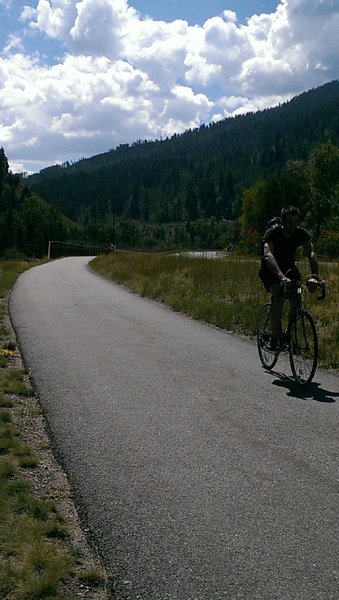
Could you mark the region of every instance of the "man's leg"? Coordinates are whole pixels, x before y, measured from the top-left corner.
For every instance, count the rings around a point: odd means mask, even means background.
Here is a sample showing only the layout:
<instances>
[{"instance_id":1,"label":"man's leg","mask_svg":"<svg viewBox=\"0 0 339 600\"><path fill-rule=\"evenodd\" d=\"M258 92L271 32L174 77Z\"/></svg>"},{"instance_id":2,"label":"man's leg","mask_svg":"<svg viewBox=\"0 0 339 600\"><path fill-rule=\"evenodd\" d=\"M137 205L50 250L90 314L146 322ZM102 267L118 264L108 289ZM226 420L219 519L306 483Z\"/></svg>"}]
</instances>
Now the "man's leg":
<instances>
[{"instance_id":1,"label":"man's leg","mask_svg":"<svg viewBox=\"0 0 339 600\"><path fill-rule=\"evenodd\" d=\"M298 306L299 302L299 298L297 297L291 297L290 299L289 297L290 307L288 315L288 328L290 331L290 328L295 311Z\"/></svg>"},{"instance_id":2,"label":"man's leg","mask_svg":"<svg viewBox=\"0 0 339 600\"><path fill-rule=\"evenodd\" d=\"M279 337L281 330L281 321L284 298L272 298L271 324L271 332L274 337Z\"/></svg>"},{"instance_id":3,"label":"man's leg","mask_svg":"<svg viewBox=\"0 0 339 600\"><path fill-rule=\"evenodd\" d=\"M281 293L281 288L279 283L271 285L272 302L271 319L271 323L272 345L274 350L278 345L281 332L281 327L282 313L284 301L284 295L280 295Z\"/></svg>"}]
</instances>

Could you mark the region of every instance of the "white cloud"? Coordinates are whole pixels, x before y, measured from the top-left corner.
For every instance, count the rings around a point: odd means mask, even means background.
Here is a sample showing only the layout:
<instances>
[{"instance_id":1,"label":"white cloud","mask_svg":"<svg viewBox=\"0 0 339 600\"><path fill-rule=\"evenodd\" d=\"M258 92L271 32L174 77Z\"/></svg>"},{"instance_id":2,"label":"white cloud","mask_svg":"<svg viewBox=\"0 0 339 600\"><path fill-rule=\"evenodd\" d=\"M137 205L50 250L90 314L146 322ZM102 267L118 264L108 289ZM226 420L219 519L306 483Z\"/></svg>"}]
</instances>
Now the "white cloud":
<instances>
[{"instance_id":1,"label":"white cloud","mask_svg":"<svg viewBox=\"0 0 339 600\"><path fill-rule=\"evenodd\" d=\"M5 54L9 54L13 52L13 50L22 51L24 50L24 48L21 36L17 34L10 34L8 37L7 42L4 48L4 52Z\"/></svg>"},{"instance_id":2,"label":"white cloud","mask_svg":"<svg viewBox=\"0 0 339 600\"><path fill-rule=\"evenodd\" d=\"M44 160L54 151L56 161L65 161L69 153L77 152L79 156L96 153L112 147L112 139L116 144L136 139L155 138L199 125L201 118L206 118L211 104L203 94L196 94L189 88L176 86L165 97L159 87L150 81L144 73L124 61L113 62L104 57L96 58L85 56L67 56L63 63L50 68L42 66L18 53L16 57L0 59L0 71L4 85L0 91L0 104L8 122L0 130L0 138L7 148L21 149L22 155L34 157L44 153Z\"/></svg>"},{"instance_id":3,"label":"white cloud","mask_svg":"<svg viewBox=\"0 0 339 600\"><path fill-rule=\"evenodd\" d=\"M223 86L229 87L238 73L239 67L245 60L253 55L253 51L245 28L239 27L233 22L224 20L220 17L214 17L206 21L201 31L201 38L199 44L189 43L189 53L186 60L187 65L190 69L186 74L186 80L192 84L201 84L206 85L215 82Z\"/></svg>"},{"instance_id":4,"label":"white cloud","mask_svg":"<svg viewBox=\"0 0 339 600\"><path fill-rule=\"evenodd\" d=\"M10 34L0 57L0 144L5 144L7 152L21 163L29 156L33 159L48 162L53 156L59 161L97 153L115 145L140 138L154 139L197 126L203 122L272 106L300 92L338 77L339 31L339 6L336 0L282 0L274 13L251 16L246 25L238 25L236 13L226 8L221 16L210 17L202 26L191 26L184 20L169 22L143 19L127 0L39 0L35 9L24 6L20 19L31 30L30 43L46 37L58 42L67 54L50 66L24 55L23 40L26 32Z\"/></svg>"},{"instance_id":5,"label":"white cloud","mask_svg":"<svg viewBox=\"0 0 339 600\"><path fill-rule=\"evenodd\" d=\"M254 56L242 65L237 79L241 85L241 89L256 94L261 90L267 93L288 93L293 94L318 85L328 80L338 78L338 70L339 38L337 34L339 22L339 4L331 0L293 0L282 0L275 13L269 15L253 16L248 22L248 31L254 51ZM327 79L323 78L326 70ZM321 73L318 65L322 65Z\"/></svg>"},{"instance_id":6,"label":"white cloud","mask_svg":"<svg viewBox=\"0 0 339 600\"><path fill-rule=\"evenodd\" d=\"M237 16L235 12L230 10L224 10L223 13L223 17L227 20L235 23L237 20Z\"/></svg>"},{"instance_id":7,"label":"white cloud","mask_svg":"<svg viewBox=\"0 0 339 600\"><path fill-rule=\"evenodd\" d=\"M248 98L244 96L226 96L219 99L214 108L220 110L212 115L211 121L214 122L233 116L244 114L276 106L280 103L287 101L290 97L289 95L283 96L279 95L277 96L274 95L270 96L259 96L255 98Z\"/></svg>"},{"instance_id":8,"label":"white cloud","mask_svg":"<svg viewBox=\"0 0 339 600\"><path fill-rule=\"evenodd\" d=\"M36 16L36 10L32 7L28 6L24 6L20 15L19 20L24 22L27 21L33 21Z\"/></svg>"},{"instance_id":9,"label":"white cloud","mask_svg":"<svg viewBox=\"0 0 339 600\"><path fill-rule=\"evenodd\" d=\"M65 0L39 0L37 7L34 13L35 19L30 22L31 28L41 31L50 37L58 40L62 42L66 41L77 13L76 2Z\"/></svg>"}]
</instances>

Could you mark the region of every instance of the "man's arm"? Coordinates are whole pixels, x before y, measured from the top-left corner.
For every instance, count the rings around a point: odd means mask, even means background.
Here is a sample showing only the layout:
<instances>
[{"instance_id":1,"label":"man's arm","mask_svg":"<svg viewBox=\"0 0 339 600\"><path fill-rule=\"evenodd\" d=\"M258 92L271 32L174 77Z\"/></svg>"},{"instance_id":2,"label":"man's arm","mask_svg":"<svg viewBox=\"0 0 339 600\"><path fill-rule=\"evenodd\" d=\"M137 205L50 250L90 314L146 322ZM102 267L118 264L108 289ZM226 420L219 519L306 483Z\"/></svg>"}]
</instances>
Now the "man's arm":
<instances>
[{"instance_id":1,"label":"man's arm","mask_svg":"<svg viewBox=\"0 0 339 600\"><path fill-rule=\"evenodd\" d=\"M318 261L313 244L310 240L303 246L306 255L308 258L312 275L316 276L309 279L307 283L308 290L312 293L318 288L319 284L318 280L319 274L319 266Z\"/></svg>"},{"instance_id":2,"label":"man's arm","mask_svg":"<svg viewBox=\"0 0 339 600\"><path fill-rule=\"evenodd\" d=\"M303 248L306 255L309 261L311 272L313 274L319 276L319 266L318 261L313 244L310 240L304 244Z\"/></svg>"},{"instance_id":3,"label":"man's arm","mask_svg":"<svg viewBox=\"0 0 339 600\"><path fill-rule=\"evenodd\" d=\"M279 279L284 282L288 283L290 280L284 276L274 256L274 248L273 244L269 242L265 242L264 247L264 258L265 262L272 273Z\"/></svg>"}]
</instances>

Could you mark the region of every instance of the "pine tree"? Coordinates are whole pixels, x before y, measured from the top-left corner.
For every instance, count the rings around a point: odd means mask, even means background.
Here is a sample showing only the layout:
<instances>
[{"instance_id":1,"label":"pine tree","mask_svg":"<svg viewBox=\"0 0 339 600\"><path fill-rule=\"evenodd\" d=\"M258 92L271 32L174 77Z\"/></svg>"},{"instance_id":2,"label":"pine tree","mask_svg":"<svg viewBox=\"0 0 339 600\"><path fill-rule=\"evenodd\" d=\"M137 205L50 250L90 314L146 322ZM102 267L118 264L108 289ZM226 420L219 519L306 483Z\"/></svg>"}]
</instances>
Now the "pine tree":
<instances>
[{"instance_id":1,"label":"pine tree","mask_svg":"<svg viewBox=\"0 0 339 600\"><path fill-rule=\"evenodd\" d=\"M5 183L8 176L9 170L8 162L3 147L0 150L0 200L2 198Z\"/></svg>"}]
</instances>

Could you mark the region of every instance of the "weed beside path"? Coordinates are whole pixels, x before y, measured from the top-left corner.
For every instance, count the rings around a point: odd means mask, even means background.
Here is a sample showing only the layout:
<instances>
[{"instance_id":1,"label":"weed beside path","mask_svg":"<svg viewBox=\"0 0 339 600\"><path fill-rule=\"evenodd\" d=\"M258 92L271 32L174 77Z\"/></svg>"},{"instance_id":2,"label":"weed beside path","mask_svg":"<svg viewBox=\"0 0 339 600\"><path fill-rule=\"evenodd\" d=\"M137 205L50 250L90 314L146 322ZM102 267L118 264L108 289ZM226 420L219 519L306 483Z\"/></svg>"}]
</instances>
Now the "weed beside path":
<instances>
[{"instance_id":1,"label":"weed beside path","mask_svg":"<svg viewBox=\"0 0 339 600\"><path fill-rule=\"evenodd\" d=\"M256 334L256 325L260 305L270 300L258 277L259 260L232 255L220 260L213 260L172 255L125 253L117 253L99 256L90 263L93 270L118 283L125 285L141 295L164 303L174 309L229 331L254 338ZM316 294L307 294L304 299L306 305L316 320L319 339L319 366L339 369L339 345L338 302L339 262L321 263L321 275L326 281L329 296L323 301L317 301ZM298 266L304 276L308 273L306 260Z\"/></svg>"}]
</instances>

